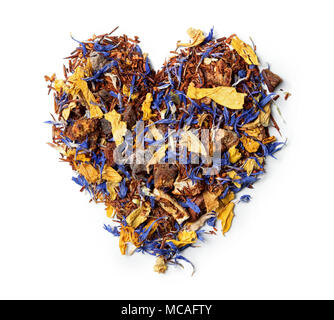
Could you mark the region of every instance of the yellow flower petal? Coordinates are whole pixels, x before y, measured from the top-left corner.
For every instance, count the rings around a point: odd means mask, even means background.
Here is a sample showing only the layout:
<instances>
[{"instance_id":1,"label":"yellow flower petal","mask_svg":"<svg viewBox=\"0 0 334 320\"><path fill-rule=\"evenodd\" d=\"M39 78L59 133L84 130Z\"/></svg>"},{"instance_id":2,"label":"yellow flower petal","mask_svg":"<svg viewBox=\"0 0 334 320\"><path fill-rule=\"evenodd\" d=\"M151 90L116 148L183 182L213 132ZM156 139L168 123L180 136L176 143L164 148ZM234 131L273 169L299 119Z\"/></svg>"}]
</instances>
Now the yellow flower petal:
<instances>
[{"instance_id":1,"label":"yellow flower petal","mask_svg":"<svg viewBox=\"0 0 334 320\"><path fill-rule=\"evenodd\" d=\"M198 117L198 124L200 128L205 120L209 115L208 113L203 113L201 114L200 114L196 117Z\"/></svg>"},{"instance_id":2,"label":"yellow flower petal","mask_svg":"<svg viewBox=\"0 0 334 320\"><path fill-rule=\"evenodd\" d=\"M71 110L76 107L76 103L75 102L71 102L67 108L63 109L62 114L63 118L66 120L68 120Z\"/></svg>"},{"instance_id":3,"label":"yellow flower petal","mask_svg":"<svg viewBox=\"0 0 334 320\"><path fill-rule=\"evenodd\" d=\"M259 65L259 62L257 57L255 53L252 48L241 40L236 36L232 39L231 44L231 45L237 52L245 61L247 64L252 65Z\"/></svg>"},{"instance_id":4,"label":"yellow flower petal","mask_svg":"<svg viewBox=\"0 0 334 320\"><path fill-rule=\"evenodd\" d=\"M237 150L236 146L234 146L232 147L228 150L230 158L230 162L233 164L237 162L241 157L242 156L238 149Z\"/></svg>"},{"instance_id":5,"label":"yellow flower petal","mask_svg":"<svg viewBox=\"0 0 334 320\"><path fill-rule=\"evenodd\" d=\"M230 193L229 191L225 198L221 200L221 203L225 206L233 200L235 199L235 196L234 192L230 191Z\"/></svg>"},{"instance_id":6,"label":"yellow flower petal","mask_svg":"<svg viewBox=\"0 0 334 320\"><path fill-rule=\"evenodd\" d=\"M254 168L256 164L256 163L255 159L248 159L244 165L244 169L246 170L248 176L252 173Z\"/></svg>"},{"instance_id":7,"label":"yellow flower petal","mask_svg":"<svg viewBox=\"0 0 334 320\"><path fill-rule=\"evenodd\" d=\"M101 118L103 117L103 113L99 107L98 108L97 102L93 94L90 90L89 90L87 82L82 78L85 78L85 74L90 75L90 72L87 73L87 68L81 67L77 67L74 73L71 77L69 77L68 81L71 85L70 88L66 89L65 91L73 96L78 94L81 93L89 108L91 118Z\"/></svg>"},{"instance_id":8,"label":"yellow flower petal","mask_svg":"<svg viewBox=\"0 0 334 320\"><path fill-rule=\"evenodd\" d=\"M178 237L178 238L181 242L182 241L186 242L191 243L195 242L197 238L196 232L194 231L187 231L186 230L179 232Z\"/></svg>"},{"instance_id":9,"label":"yellow flower petal","mask_svg":"<svg viewBox=\"0 0 334 320\"><path fill-rule=\"evenodd\" d=\"M103 113L100 108L99 106L92 104L90 104L90 118L101 118L103 117Z\"/></svg>"},{"instance_id":10,"label":"yellow flower petal","mask_svg":"<svg viewBox=\"0 0 334 320\"><path fill-rule=\"evenodd\" d=\"M147 93L146 98L142 105L143 117L143 121L149 120L150 118L154 116L152 113L151 108L151 104L153 100L152 94L151 93Z\"/></svg>"},{"instance_id":11,"label":"yellow flower petal","mask_svg":"<svg viewBox=\"0 0 334 320\"><path fill-rule=\"evenodd\" d=\"M223 206L217 211L218 215L217 214L217 219L221 220L222 226L222 230L223 234L224 234L229 231L229 230L231 226L232 220L234 216L233 210L235 205L233 202L231 202L225 206Z\"/></svg>"},{"instance_id":12,"label":"yellow flower petal","mask_svg":"<svg viewBox=\"0 0 334 320\"><path fill-rule=\"evenodd\" d=\"M231 212L228 216L225 223L222 231L223 233L224 234L229 231L230 227L231 227L232 221L234 217L234 214L232 210Z\"/></svg>"},{"instance_id":13,"label":"yellow flower petal","mask_svg":"<svg viewBox=\"0 0 334 320\"><path fill-rule=\"evenodd\" d=\"M263 109L264 111L261 110L259 116L260 122L264 127L268 127L269 126L271 111L271 103L270 101Z\"/></svg>"},{"instance_id":14,"label":"yellow flower petal","mask_svg":"<svg viewBox=\"0 0 334 320\"><path fill-rule=\"evenodd\" d=\"M221 86L213 88L195 88L194 84L190 83L189 87L188 85L187 96L191 99L201 99L205 97L209 97L217 103L221 105L230 109L242 109L244 104L244 99L246 94L242 93L238 93L234 87L227 87Z\"/></svg>"},{"instance_id":15,"label":"yellow flower petal","mask_svg":"<svg viewBox=\"0 0 334 320\"><path fill-rule=\"evenodd\" d=\"M107 217L112 218L114 217L115 213L115 209L111 206L109 205L106 209L106 213Z\"/></svg>"},{"instance_id":16,"label":"yellow flower petal","mask_svg":"<svg viewBox=\"0 0 334 320\"><path fill-rule=\"evenodd\" d=\"M116 170L109 166L105 165L102 172L102 177L103 179L108 181L109 182L118 183L122 181L122 177Z\"/></svg>"},{"instance_id":17,"label":"yellow flower petal","mask_svg":"<svg viewBox=\"0 0 334 320\"><path fill-rule=\"evenodd\" d=\"M118 183L111 182L107 182L106 184L106 188L109 193L110 197L110 198L113 202L116 198L117 196L117 193L115 187L118 186Z\"/></svg>"},{"instance_id":18,"label":"yellow flower petal","mask_svg":"<svg viewBox=\"0 0 334 320\"><path fill-rule=\"evenodd\" d=\"M83 163L79 166L78 171L79 173L84 176L88 183L93 183L97 182L98 179L99 181L100 175L99 171L90 164L86 163Z\"/></svg>"},{"instance_id":19,"label":"yellow flower petal","mask_svg":"<svg viewBox=\"0 0 334 320\"><path fill-rule=\"evenodd\" d=\"M136 246L137 247L139 247L140 246L139 237L138 233L136 233L134 228L127 226L126 227L122 226L120 232L119 245L122 256L126 254L127 243L130 242Z\"/></svg>"},{"instance_id":20,"label":"yellow flower petal","mask_svg":"<svg viewBox=\"0 0 334 320\"><path fill-rule=\"evenodd\" d=\"M130 96L130 89L125 85L123 85L122 90L123 94L128 97ZM131 96L131 100L136 100L134 99L138 98L139 94L137 93L133 93Z\"/></svg>"},{"instance_id":21,"label":"yellow flower petal","mask_svg":"<svg viewBox=\"0 0 334 320\"><path fill-rule=\"evenodd\" d=\"M265 111L262 111L261 109L260 114L256 120L243 126L242 128L245 129L253 129L261 125L265 127L267 127L269 126L271 111L271 103L269 103L262 109Z\"/></svg>"},{"instance_id":22,"label":"yellow flower petal","mask_svg":"<svg viewBox=\"0 0 334 320\"><path fill-rule=\"evenodd\" d=\"M253 171L255 169L259 170L260 168L255 159L247 159L247 160L243 167L246 171L248 175L249 176ZM258 160L261 165L263 162L263 158L259 157Z\"/></svg>"},{"instance_id":23,"label":"yellow flower petal","mask_svg":"<svg viewBox=\"0 0 334 320\"><path fill-rule=\"evenodd\" d=\"M242 177L238 176L234 170L231 171L226 174L233 180L240 180L241 178ZM233 182L236 187L239 188L241 187L241 184L236 182ZM234 198L234 195L233 196Z\"/></svg>"},{"instance_id":24,"label":"yellow flower petal","mask_svg":"<svg viewBox=\"0 0 334 320\"><path fill-rule=\"evenodd\" d=\"M127 129L125 121L121 121L121 115L114 110L111 111L104 115L105 119L109 121L111 124L113 137L117 146L118 146L123 143L123 136L125 136Z\"/></svg>"},{"instance_id":25,"label":"yellow flower petal","mask_svg":"<svg viewBox=\"0 0 334 320\"><path fill-rule=\"evenodd\" d=\"M178 240L169 240L165 242L171 242L178 247L182 247L189 244L195 243L197 240L197 235L195 231L191 231L183 230L178 233Z\"/></svg>"},{"instance_id":26,"label":"yellow flower petal","mask_svg":"<svg viewBox=\"0 0 334 320\"><path fill-rule=\"evenodd\" d=\"M122 89L122 93L127 96L131 95L130 94L130 91L128 87L125 85L123 85Z\"/></svg>"},{"instance_id":27,"label":"yellow flower petal","mask_svg":"<svg viewBox=\"0 0 334 320\"><path fill-rule=\"evenodd\" d=\"M65 84L64 80L60 79L56 79L54 83L54 87L57 92L60 92L62 90L66 92L68 89L68 88Z\"/></svg>"},{"instance_id":28,"label":"yellow flower petal","mask_svg":"<svg viewBox=\"0 0 334 320\"><path fill-rule=\"evenodd\" d=\"M245 136L242 136L240 140L247 151L251 153L257 152L258 148L259 150L260 144L258 142L252 139Z\"/></svg>"},{"instance_id":29,"label":"yellow flower petal","mask_svg":"<svg viewBox=\"0 0 334 320\"><path fill-rule=\"evenodd\" d=\"M178 42L177 47L193 47L198 45L202 43L205 39L205 37L203 33L200 29L189 28L187 31L188 34L191 39L191 43L179 43Z\"/></svg>"},{"instance_id":30,"label":"yellow flower petal","mask_svg":"<svg viewBox=\"0 0 334 320\"><path fill-rule=\"evenodd\" d=\"M86 156L85 154L79 154L79 152L76 156L76 151L75 149L71 149L67 151L66 154L67 157L73 157L74 159L75 160L85 162L89 162L91 158Z\"/></svg>"}]
</instances>

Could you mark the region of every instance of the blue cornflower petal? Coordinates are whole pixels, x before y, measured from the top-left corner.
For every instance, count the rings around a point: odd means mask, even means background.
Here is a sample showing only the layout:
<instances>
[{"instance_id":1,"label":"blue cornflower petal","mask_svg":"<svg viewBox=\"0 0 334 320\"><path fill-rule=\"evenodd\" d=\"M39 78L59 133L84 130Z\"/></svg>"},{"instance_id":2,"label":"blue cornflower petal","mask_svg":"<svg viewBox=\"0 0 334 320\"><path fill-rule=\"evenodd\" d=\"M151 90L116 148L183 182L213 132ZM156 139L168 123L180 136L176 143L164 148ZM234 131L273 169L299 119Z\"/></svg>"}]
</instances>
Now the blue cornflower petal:
<instances>
[{"instance_id":1,"label":"blue cornflower petal","mask_svg":"<svg viewBox=\"0 0 334 320\"><path fill-rule=\"evenodd\" d=\"M122 199L126 197L128 189L126 186L126 184L125 177L120 183L119 188L120 186L120 192L119 190L118 194Z\"/></svg>"},{"instance_id":2,"label":"blue cornflower petal","mask_svg":"<svg viewBox=\"0 0 334 320\"><path fill-rule=\"evenodd\" d=\"M80 44L83 52L83 56L86 57L87 51L86 47L85 47L84 43L79 41L74 38L73 38L72 34L71 37L72 39Z\"/></svg>"},{"instance_id":3,"label":"blue cornflower petal","mask_svg":"<svg viewBox=\"0 0 334 320\"><path fill-rule=\"evenodd\" d=\"M179 203L184 207L189 208L196 212L196 213L200 213L201 211L199 207L192 201L188 198L187 197L187 201L184 203Z\"/></svg>"},{"instance_id":4,"label":"blue cornflower petal","mask_svg":"<svg viewBox=\"0 0 334 320\"><path fill-rule=\"evenodd\" d=\"M206 221L207 225L212 226L210 227L215 227L216 225L217 217L212 217L210 218Z\"/></svg>"},{"instance_id":5,"label":"blue cornflower petal","mask_svg":"<svg viewBox=\"0 0 334 320\"><path fill-rule=\"evenodd\" d=\"M251 196L249 195L244 195L240 197L240 202L245 202L246 203L250 202L251 198Z\"/></svg>"},{"instance_id":6,"label":"blue cornflower petal","mask_svg":"<svg viewBox=\"0 0 334 320\"><path fill-rule=\"evenodd\" d=\"M212 40L213 39L213 35L214 27L212 27L209 33L205 39L204 40L202 44L204 44Z\"/></svg>"},{"instance_id":7,"label":"blue cornflower petal","mask_svg":"<svg viewBox=\"0 0 334 320\"><path fill-rule=\"evenodd\" d=\"M104 223L104 229L115 236L120 236L120 231L119 233L118 227L115 226L113 227L109 225L105 225Z\"/></svg>"}]
</instances>

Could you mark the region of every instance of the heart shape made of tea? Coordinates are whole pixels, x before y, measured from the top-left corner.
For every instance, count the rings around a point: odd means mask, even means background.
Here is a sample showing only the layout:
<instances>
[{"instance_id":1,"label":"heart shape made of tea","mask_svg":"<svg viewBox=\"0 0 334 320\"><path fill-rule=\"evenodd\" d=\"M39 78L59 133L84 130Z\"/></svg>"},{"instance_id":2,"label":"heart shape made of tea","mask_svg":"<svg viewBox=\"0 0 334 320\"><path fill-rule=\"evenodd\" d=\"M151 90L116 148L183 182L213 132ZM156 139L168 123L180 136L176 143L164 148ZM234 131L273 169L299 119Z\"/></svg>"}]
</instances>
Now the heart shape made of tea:
<instances>
[{"instance_id":1,"label":"heart shape made of tea","mask_svg":"<svg viewBox=\"0 0 334 320\"><path fill-rule=\"evenodd\" d=\"M233 220L236 194L245 188L250 188L264 172L265 158L280 150L285 143L275 141L276 137L270 134L270 127L279 128L271 113L271 102L278 96L274 91L281 81L280 77L268 69L261 70L260 62L253 48L234 35L227 38L214 38L212 29L207 36L200 30L189 28L188 33L191 39L189 43L177 43L178 48L158 72L152 70L148 56L140 50L138 38L130 39L126 35L114 37L111 33L93 37L85 42L76 41L81 45L68 57L68 66L64 68L64 79L44 76L54 94L55 117L47 123L52 124L52 146L60 152L62 160L68 162L77 175L72 180L88 192L93 200L105 203L107 216L113 219L113 225L105 225L105 229L119 238L120 253L145 252L157 257L154 270L161 273L166 271L168 264L178 264L181 260L192 263L180 253L208 234L217 232L216 221L220 221L223 234L229 231ZM250 195L242 195L238 201L250 201Z\"/></svg>"}]
</instances>

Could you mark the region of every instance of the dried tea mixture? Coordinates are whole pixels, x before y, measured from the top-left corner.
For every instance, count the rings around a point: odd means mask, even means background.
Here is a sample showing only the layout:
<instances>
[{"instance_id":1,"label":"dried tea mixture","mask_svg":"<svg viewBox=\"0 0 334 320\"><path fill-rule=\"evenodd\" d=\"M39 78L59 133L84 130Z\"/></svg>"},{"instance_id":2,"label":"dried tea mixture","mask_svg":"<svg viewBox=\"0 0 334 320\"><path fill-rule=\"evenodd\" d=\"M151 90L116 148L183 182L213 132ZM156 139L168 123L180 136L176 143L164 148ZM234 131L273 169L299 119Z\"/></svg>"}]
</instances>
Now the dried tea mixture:
<instances>
[{"instance_id":1,"label":"dried tea mixture","mask_svg":"<svg viewBox=\"0 0 334 320\"><path fill-rule=\"evenodd\" d=\"M61 161L68 162L77 175L72 179L97 202L105 203L107 216L112 219L111 225L104 225L105 229L119 238L119 246L122 254L137 252L147 253L157 257L154 270L161 273L166 271L168 264L179 264L183 261L192 263L182 255L185 249L204 239L205 234L217 234L216 223L218 219L223 234L229 231L233 220L236 193L253 185L264 172L265 158L272 155L284 146L270 132L270 127L279 128L271 113L272 105L279 95L274 91L282 81L280 77L267 68L261 68L254 48L240 40L236 35L215 39L212 29L206 37L202 31L189 28L188 33L191 39L189 43L177 43L177 48L159 71L153 71L147 54L140 50L138 37L114 36L113 32L93 37L85 42L76 41L80 44L67 58L68 64L64 69L64 79L45 76L49 90L54 92L55 117L47 123L52 124L52 146L61 153ZM250 202L250 196L246 194L240 197L239 201Z\"/></svg>"}]
</instances>

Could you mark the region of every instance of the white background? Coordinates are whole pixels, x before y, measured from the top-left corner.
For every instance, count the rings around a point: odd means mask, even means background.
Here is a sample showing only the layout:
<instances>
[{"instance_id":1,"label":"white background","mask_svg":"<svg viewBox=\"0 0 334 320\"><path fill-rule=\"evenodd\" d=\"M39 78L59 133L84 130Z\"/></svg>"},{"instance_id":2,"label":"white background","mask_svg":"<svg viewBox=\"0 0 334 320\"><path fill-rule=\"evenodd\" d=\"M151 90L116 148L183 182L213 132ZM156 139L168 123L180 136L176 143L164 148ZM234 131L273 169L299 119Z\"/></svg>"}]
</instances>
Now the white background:
<instances>
[{"instance_id":1,"label":"white background","mask_svg":"<svg viewBox=\"0 0 334 320\"><path fill-rule=\"evenodd\" d=\"M332 129L334 117L333 107L333 10L330 1L85 1L58 1L7 1L2 3L0 22L1 43L0 58L1 115L0 172L1 189L0 214L0 298L62 299L207 299L259 299L334 298L334 267L333 246L334 242L333 177L333 144ZM50 127L44 124L53 108L51 95L47 97L47 91L43 76L55 72L61 77L63 59L78 45L69 38L70 31L78 39L85 40L93 34L109 32L117 25L121 26L118 32L140 37L142 50L149 53L154 65L158 68L178 40L188 40L186 30L190 26L208 31L213 25L218 36L227 36L235 32L247 42L250 35L256 43L261 61L270 63L273 71L278 73L285 80L283 88L292 92L292 98L279 104L287 124L282 126L284 134L289 138L287 147L277 155L279 160L268 160L267 175L254 187L252 203L237 205L232 230L225 236L208 237L206 243L199 248L187 250L185 255L195 263L197 271L192 278L189 265L183 269L171 267L164 276L153 272L154 257L138 254L131 257L120 256L117 239L102 229L104 223L108 223L103 207L88 203L88 199L71 180L72 174L69 166L59 162L57 153L45 144L51 140Z\"/></svg>"}]
</instances>

